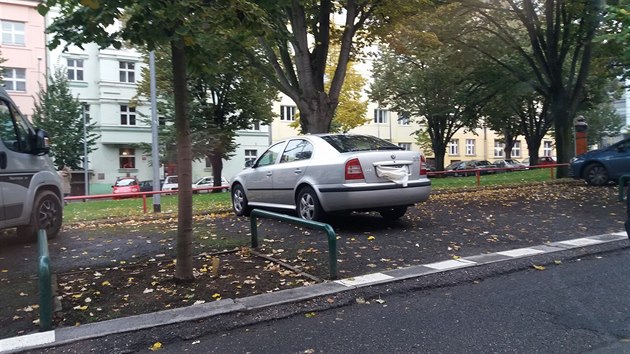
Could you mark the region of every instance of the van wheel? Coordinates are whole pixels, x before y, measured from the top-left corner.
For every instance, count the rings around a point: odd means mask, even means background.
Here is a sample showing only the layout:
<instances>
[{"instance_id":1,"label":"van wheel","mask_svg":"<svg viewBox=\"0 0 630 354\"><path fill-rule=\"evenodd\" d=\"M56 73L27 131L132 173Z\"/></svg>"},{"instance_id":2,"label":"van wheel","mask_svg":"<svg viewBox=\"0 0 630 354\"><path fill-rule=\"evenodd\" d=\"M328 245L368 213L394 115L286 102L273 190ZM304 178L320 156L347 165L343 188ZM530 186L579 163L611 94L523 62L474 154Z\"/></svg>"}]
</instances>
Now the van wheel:
<instances>
[{"instance_id":1,"label":"van wheel","mask_svg":"<svg viewBox=\"0 0 630 354\"><path fill-rule=\"evenodd\" d=\"M29 225L19 226L17 230L19 236L33 240L37 240L37 236L38 230L45 229L48 239L56 238L61 228L63 215L61 202L57 196L52 191L41 191L36 197L34 203Z\"/></svg>"},{"instance_id":2,"label":"van wheel","mask_svg":"<svg viewBox=\"0 0 630 354\"><path fill-rule=\"evenodd\" d=\"M238 216L249 216L251 212L251 208L249 207L247 198L243 188L241 185L235 185L232 191L232 203L234 212Z\"/></svg>"},{"instance_id":3,"label":"van wheel","mask_svg":"<svg viewBox=\"0 0 630 354\"><path fill-rule=\"evenodd\" d=\"M380 215L385 219L391 221L397 220L397 219L401 218L405 214L407 210L407 206L400 206L396 207L386 208L379 210Z\"/></svg>"}]
</instances>

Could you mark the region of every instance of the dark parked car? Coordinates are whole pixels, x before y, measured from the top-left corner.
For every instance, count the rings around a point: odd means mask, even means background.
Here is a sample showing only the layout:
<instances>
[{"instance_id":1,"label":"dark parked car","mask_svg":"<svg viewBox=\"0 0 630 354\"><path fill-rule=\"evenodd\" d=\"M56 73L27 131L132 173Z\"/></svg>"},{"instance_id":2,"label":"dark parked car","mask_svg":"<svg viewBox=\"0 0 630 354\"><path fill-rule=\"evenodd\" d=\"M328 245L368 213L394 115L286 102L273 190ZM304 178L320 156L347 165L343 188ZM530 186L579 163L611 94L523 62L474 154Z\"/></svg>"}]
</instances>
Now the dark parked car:
<instances>
[{"instance_id":1,"label":"dark parked car","mask_svg":"<svg viewBox=\"0 0 630 354\"><path fill-rule=\"evenodd\" d=\"M142 192L153 191L153 181L151 180L143 180L145 181L140 181L140 191ZM160 190L161 190L161 185L163 182L163 180L160 180L160 188L157 189Z\"/></svg>"},{"instance_id":2,"label":"dark parked car","mask_svg":"<svg viewBox=\"0 0 630 354\"><path fill-rule=\"evenodd\" d=\"M618 181L619 177L625 174L630 174L630 139L625 139L606 148L602 149L593 150L575 157L570 162L570 173L573 178L578 179L584 179L589 185L598 186L607 184L611 181Z\"/></svg>"},{"instance_id":3,"label":"dark parked car","mask_svg":"<svg viewBox=\"0 0 630 354\"><path fill-rule=\"evenodd\" d=\"M493 164L495 167L500 168L506 168L506 170L501 171L500 169L499 172L503 172L506 171L510 172L516 170L525 170L526 166L522 163L517 160L513 159L505 159L501 160L496 160Z\"/></svg>"},{"instance_id":4,"label":"dark parked car","mask_svg":"<svg viewBox=\"0 0 630 354\"><path fill-rule=\"evenodd\" d=\"M476 170L480 170L480 175L491 174L496 173L496 166L486 160L472 160L468 161L464 161L456 162L451 164L445 168L445 176L472 176L476 175Z\"/></svg>"}]
</instances>

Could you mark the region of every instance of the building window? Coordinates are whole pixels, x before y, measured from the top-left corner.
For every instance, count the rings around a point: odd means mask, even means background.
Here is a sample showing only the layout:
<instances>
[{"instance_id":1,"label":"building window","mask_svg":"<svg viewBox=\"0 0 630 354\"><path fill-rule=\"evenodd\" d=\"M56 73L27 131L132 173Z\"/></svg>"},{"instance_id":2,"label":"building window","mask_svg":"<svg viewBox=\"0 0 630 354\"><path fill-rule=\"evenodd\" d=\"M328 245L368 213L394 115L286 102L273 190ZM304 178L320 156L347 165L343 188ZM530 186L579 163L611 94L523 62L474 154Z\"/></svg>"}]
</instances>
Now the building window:
<instances>
[{"instance_id":1,"label":"building window","mask_svg":"<svg viewBox=\"0 0 630 354\"><path fill-rule=\"evenodd\" d=\"M119 149L119 168L127 169L131 169L135 168L135 150L132 148L123 148Z\"/></svg>"},{"instance_id":2,"label":"building window","mask_svg":"<svg viewBox=\"0 0 630 354\"><path fill-rule=\"evenodd\" d=\"M280 119L283 121L295 121L296 107L297 106L290 106L282 105L280 108Z\"/></svg>"},{"instance_id":3,"label":"building window","mask_svg":"<svg viewBox=\"0 0 630 354\"><path fill-rule=\"evenodd\" d=\"M552 156L552 142L550 141L543 141L543 156L547 157L548 156Z\"/></svg>"},{"instance_id":4,"label":"building window","mask_svg":"<svg viewBox=\"0 0 630 354\"><path fill-rule=\"evenodd\" d=\"M374 112L374 123L377 124L384 124L388 122L389 112L389 110L383 109L375 109Z\"/></svg>"},{"instance_id":5,"label":"building window","mask_svg":"<svg viewBox=\"0 0 630 354\"><path fill-rule=\"evenodd\" d=\"M136 125L136 114L135 107L131 107L126 105L121 105L120 108L121 125Z\"/></svg>"},{"instance_id":6,"label":"building window","mask_svg":"<svg viewBox=\"0 0 630 354\"><path fill-rule=\"evenodd\" d=\"M209 157L206 157L205 160L205 168L211 168L212 166L211 161Z\"/></svg>"},{"instance_id":7,"label":"building window","mask_svg":"<svg viewBox=\"0 0 630 354\"><path fill-rule=\"evenodd\" d=\"M466 139L466 155L470 156L474 156L476 154L475 149L475 139Z\"/></svg>"},{"instance_id":8,"label":"building window","mask_svg":"<svg viewBox=\"0 0 630 354\"><path fill-rule=\"evenodd\" d=\"M247 164L248 162L253 164L257 157L257 150L250 150L246 149L245 152L245 163Z\"/></svg>"},{"instance_id":9,"label":"building window","mask_svg":"<svg viewBox=\"0 0 630 354\"><path fill-rule=\"evenodd\" d=\"M495 141L494 144L494 156L495 158L504 156L504 152L505 144L501 141Z\"/></svg>"},{"instance_id":10,"label":"building window","mask_svg":"<svg viewBox=\"0 0 630 354\"><path fill-rule=\"evenodd\" d=\"M403 148L404 148L404 150L410 151L411 149L412 144L410 143L398 143L398 147L399 146Z\"/></svg>"},{"instance_id":11,"label":"building window","mask_svg":"<svg viewBox=\"0 0 630 354\"><path fill-rule=\"evenodd\" d=\"M5 68L4 70L3 77L6 91L11 91L26 92L26 69L20 68Z\"/></svg>"},{"instance_id":12,"label":"building window","mask_svg":"<svg viewBox=\"0 0 630 354\"><path fill-rule=\"evenodd\" d=\"M252 126L251 130L255 130L258 131L260 130L260 123L259 121L255 121L254 123L253 121L253 126Z\"/></svg>"},{"instance_id":13,"label":"building window","mask_svg":"<svg viewBox=\"0 0 630 354\"><path fill-rule=\"evenodd\" d=\"M18 22L2 20L1 22L2 42L3 45L25 46L25 24L21 22Z\"/></svg>"},{"instance_id":14,"label":"building window","mask_svg":"<svg viewBox=\"0 0 630 354\"><path fill-rule=\"evenodd\" d=\"M162 116L158 116L158 126L165 126L167 121L166 118L167 117Z\"/></svg>"},{"instance_id":15,"label":"building window","mask_svg":"<svg viewBox=\"0 0 630 354\"><path fill-rule=\"evenodd\" d=\"M67 76L68 80L73 81L84 81L84 75L83 77L84 72L83 59L73 59L67 58Z\"/></svg>"},{"instance_id":16,"label":"building window","mask_svg":"<svg viewBox=\"0 0 630 354\"><path fill-rule=\"evenodd\" d=\"M515 141L511 151L511 155L513 158L517 158L521 156L521 146L520 141Z\"/></svg>"},{"instance_id":17,"label":"building window","mask_svg":"<svg viewBox=\"0 0 630 354\"><path fill-rule=\"evenodd\" d=\"M448 147L448 151L449 155L459 155L458 143L458 139L453 139L449 142Z\"/></svg>"},{"instance_id":18,"label":"building window","mask_svg":"<svg viewBox=\"0 0 630 354\"><path fill-rule=\"evenodd\" d=\"M119 63L119 74L120 82L127 83L135 83L135 63L133 62L121 61Z\"/></svg>"},{"instance_id":19,"label":"building window","mask_svg":"<svg viewBox=\"0 0 630 354\"><path fill-rule=\"evenodd\" d=\"M398 121L399 125L405 126L409 126L410 124L410 117L409 113L405 112L399 112L398 115Z\"/></svg>"}]
</instances>

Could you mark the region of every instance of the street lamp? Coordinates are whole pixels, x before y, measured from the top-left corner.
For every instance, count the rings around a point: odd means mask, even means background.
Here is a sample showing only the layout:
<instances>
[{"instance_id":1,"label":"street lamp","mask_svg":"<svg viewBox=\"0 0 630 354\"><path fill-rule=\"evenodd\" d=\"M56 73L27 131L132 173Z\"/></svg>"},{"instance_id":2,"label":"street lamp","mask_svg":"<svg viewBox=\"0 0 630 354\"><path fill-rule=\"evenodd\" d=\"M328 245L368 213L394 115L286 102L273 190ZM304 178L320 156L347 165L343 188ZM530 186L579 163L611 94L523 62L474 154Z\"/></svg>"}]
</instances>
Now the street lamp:
<instances>
[{"instance_id":1,"label":"street lamp","mask_svg":"<svg viewBox=\"0 0 630 354\"><path fill-rule=\"evenodd\" d=\"M160 189L159 167L160 165L158 150L158 118L157 114L156 91L155 60L155 56L154 51L150 51L149 56L150 82L150 95L151 107L152 129L152 143L153 191L159 191ZM161 213L160 194L157 193L153 195L153 205L154 213Z\"/></svg>"}]
</instances>

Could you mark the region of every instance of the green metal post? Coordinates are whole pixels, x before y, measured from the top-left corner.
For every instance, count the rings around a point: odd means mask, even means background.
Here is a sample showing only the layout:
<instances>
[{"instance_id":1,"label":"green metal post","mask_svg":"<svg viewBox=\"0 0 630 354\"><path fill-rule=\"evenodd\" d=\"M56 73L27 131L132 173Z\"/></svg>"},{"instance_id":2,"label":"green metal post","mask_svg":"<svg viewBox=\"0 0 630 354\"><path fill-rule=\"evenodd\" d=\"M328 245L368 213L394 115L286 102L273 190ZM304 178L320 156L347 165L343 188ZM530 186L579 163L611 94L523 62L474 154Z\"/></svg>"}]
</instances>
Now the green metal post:
<instances>
[{"instance_id":1,"label":"green metal post","mask_svg":"<svg viewBox=\"0 0 630 354\"><path fill-rule=\"evenodd\" d=\"M38 273L40 317L40 330L45 331L52 329L52 297L51 278L49 254L46 231L42 229L38 230Z\"/></svg>"},{"instance_id":2,"label":"green metal post","mask_svg":"<svg viewBox=\"0 0 630 354\"><path fill-rule=\"evenodd\" d=\"M336 235L334 229L328 224L299 218L277 213L255 209L250 214L252 241L252 248L258 247L257 217L263 217L283 221L313 229L324 231L328 235L329 257L330 279L337 279L337 250Z\"/></svg>"}]
</instances>

